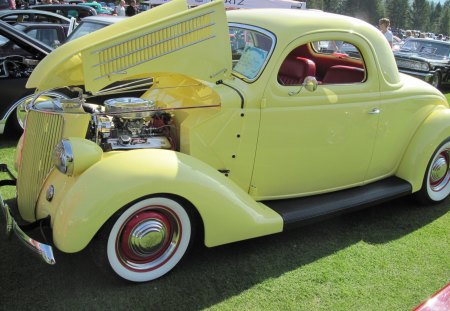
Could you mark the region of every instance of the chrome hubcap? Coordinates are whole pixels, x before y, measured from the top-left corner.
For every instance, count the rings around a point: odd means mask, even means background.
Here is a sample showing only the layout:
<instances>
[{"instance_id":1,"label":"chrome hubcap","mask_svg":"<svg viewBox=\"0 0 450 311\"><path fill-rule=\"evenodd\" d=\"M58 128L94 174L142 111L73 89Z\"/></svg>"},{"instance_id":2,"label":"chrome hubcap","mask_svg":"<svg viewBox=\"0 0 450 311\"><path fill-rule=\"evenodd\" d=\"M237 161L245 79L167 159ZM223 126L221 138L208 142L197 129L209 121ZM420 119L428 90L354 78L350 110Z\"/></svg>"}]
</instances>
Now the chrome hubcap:
<instances>
[{"instance_id":1,"label":"chrome hubcap","mask_svg":"<svg viewBox=\"0 0 450 311\"><path fill-rule=\"evenodd\" d=\"M128 269L135 271L148 271L158 268L170 259L176 251L181 239L181 227L180 222L176 215L169 210L162 207L154 207L141 210L135 213L128 218L120 230L116 242L116 248L118 256L122 264Z\"/></svg>"},{"instance_id":2,"label":"chrome hubcap","mask_svg":"<svg viewBox=\"0 0 450 311\"><path fill-rule=\"evenodd\" d=\"M445 151L441 152L433 163L431 168L429 180L430 186L433 191L440 191L448 184L450 180L449 167L449 155L448 150L443 150Z\"/></svg>"}]
</instances>

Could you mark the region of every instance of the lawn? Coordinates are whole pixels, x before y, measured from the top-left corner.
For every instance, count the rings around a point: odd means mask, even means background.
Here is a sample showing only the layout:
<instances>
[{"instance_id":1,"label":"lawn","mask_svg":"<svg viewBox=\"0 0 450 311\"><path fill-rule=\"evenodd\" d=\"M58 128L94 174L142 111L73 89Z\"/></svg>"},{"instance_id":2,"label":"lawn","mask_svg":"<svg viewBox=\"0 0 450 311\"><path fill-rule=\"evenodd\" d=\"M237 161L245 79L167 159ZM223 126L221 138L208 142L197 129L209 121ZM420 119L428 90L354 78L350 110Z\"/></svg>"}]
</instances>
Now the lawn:
<instances>
[{"instance_id":1,"label":"lawn","mask_svg":"<svg viewBox=\"0 0 450 311\"><path fill-rule=\"evenodd\" d=\"M450 281L450 200L438 205L427 207L417 206L407 197L358 212L349 214L280 234L231 244L209 249L197 244L181 264L169 274L158 280L143 284L131 284L119 281L102 274L93 264L88 252L73 254L56 253L57 266L49 266L42 263L14 238L9 241L0 238L0 249L4 252L0 258L0 310L30 310L34 309L61 310L197 310L201 309L218 310L409 310ZM0 162L6 161L12 166L15 140L0 138Z\"/></svg>"}]
</instances>

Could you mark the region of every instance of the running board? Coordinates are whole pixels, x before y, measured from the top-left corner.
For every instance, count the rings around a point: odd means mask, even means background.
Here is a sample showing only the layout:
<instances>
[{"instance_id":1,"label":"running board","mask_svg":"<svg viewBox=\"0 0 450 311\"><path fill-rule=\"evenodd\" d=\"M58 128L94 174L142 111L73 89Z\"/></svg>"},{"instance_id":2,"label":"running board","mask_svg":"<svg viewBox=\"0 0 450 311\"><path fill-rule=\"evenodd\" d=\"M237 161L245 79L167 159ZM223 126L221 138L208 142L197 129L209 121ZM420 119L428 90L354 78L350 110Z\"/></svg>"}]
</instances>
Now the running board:
<instances>
[{"instance_id":1,"label":"running board","mask_svg":"<svg viewBox=\"0 0 450 311\"><path fill-rule=\"evenodd\" d=\"M284 222L284 230L290 229L328 217L360 209L379 204L383 202L413 193L411 184L404 180L396 177L391 177L386 179L362 186L344 190L318 195L307 197L278 200L263 201L261 202L281 215Z\"/></svg>"}]
</instances>

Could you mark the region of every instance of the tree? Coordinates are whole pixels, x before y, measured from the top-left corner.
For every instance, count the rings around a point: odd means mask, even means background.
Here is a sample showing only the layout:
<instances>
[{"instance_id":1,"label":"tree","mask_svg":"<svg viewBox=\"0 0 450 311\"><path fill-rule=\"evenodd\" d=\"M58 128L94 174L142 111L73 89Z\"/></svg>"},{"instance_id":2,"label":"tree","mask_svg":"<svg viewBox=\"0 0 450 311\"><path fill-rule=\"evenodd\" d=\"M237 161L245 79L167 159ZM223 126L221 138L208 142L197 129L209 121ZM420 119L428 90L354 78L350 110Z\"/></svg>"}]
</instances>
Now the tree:
<instances>
[{"instance_id":1,"label":"tree","mask_svg":"<svg viewBox=\"0 0 450 311\"><path fill-rule=\"evenodd\" d=\"M342 6L343 10L343 14L356 17L366 21L372 24L377 24L379 19L383 16L383 12L380 0L371 1L361 0L344 0Z\"/></svg>"},{"instance_id":2,"label":"tree","mask_svg":"<svg viewBox=\"0 0 450 311\"><path fill-rule=\"evenodd\" d=\"M410 20L411 28L418 30L424 31L424 30L428 29L429 18L430 12L430 5L428 1L424 0L414 0L410 9Z\"/></svg>"},{"instance_id":3,"label":"tree","mask_svg":"<svg viewBox=\"0 0 450 311\"><path fill-rule=\"evenodd\" d=\"M430 31L435 33L439 32L438 27L439 29L439 23L441 18L442 10L442 6L439 2L436 6L432 5L431 6L431 11L429 23L430 28L429 29Z\"/></svg>"},{"instance_id":4,"label":"tree","mask_svg":"<svg viewBox=\"0 0 450 311\"><path fill-rule=\"evenodd\" d=\"M444 7L444 8L442 11L442 12L438 29L438 32L442 34L446 35L450 34L450 26L449 22L450 18L450 8L448 7Z\"/></svg>"},{"instance_id":5,"label":"tree","mask_svg":"<svg viewBox=\"0 0 450 311\"><path fill-rule=\"evenodd\" d=\"M386 10L385 15L389 18L391 22L391 26L396 28L407 29L408 27L408 15L409 5L408 0L386 0Z\"/></svg>"}]
</instances>

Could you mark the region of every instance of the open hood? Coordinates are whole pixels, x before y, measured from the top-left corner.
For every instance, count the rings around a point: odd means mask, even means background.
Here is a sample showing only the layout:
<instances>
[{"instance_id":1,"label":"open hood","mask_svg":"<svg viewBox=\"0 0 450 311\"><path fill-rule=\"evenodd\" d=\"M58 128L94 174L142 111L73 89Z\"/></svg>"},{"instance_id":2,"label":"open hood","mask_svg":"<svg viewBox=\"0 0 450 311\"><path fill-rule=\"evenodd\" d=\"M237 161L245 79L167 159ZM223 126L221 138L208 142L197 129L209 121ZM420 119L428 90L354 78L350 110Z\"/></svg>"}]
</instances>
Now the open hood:
<instances>
[{"instance_id":1,"label":"open hood","mask_svg":"<svg viewBox=\"0 0 450 311\"><path fill-rule=\"evenodd\" d=\"M72 85L84 85L86 91L95 92L114 82L130 79L141 76L148 76L154 73L176 73L211 82L215 82L226 78L231 74L231 52L225 10L222 0L218 0L189 10L186 0L173 0L168 3L124 20L67 43L54 51L37 66L28 80L27 87L41 90Z\"/></svg>"}]
</instances>

